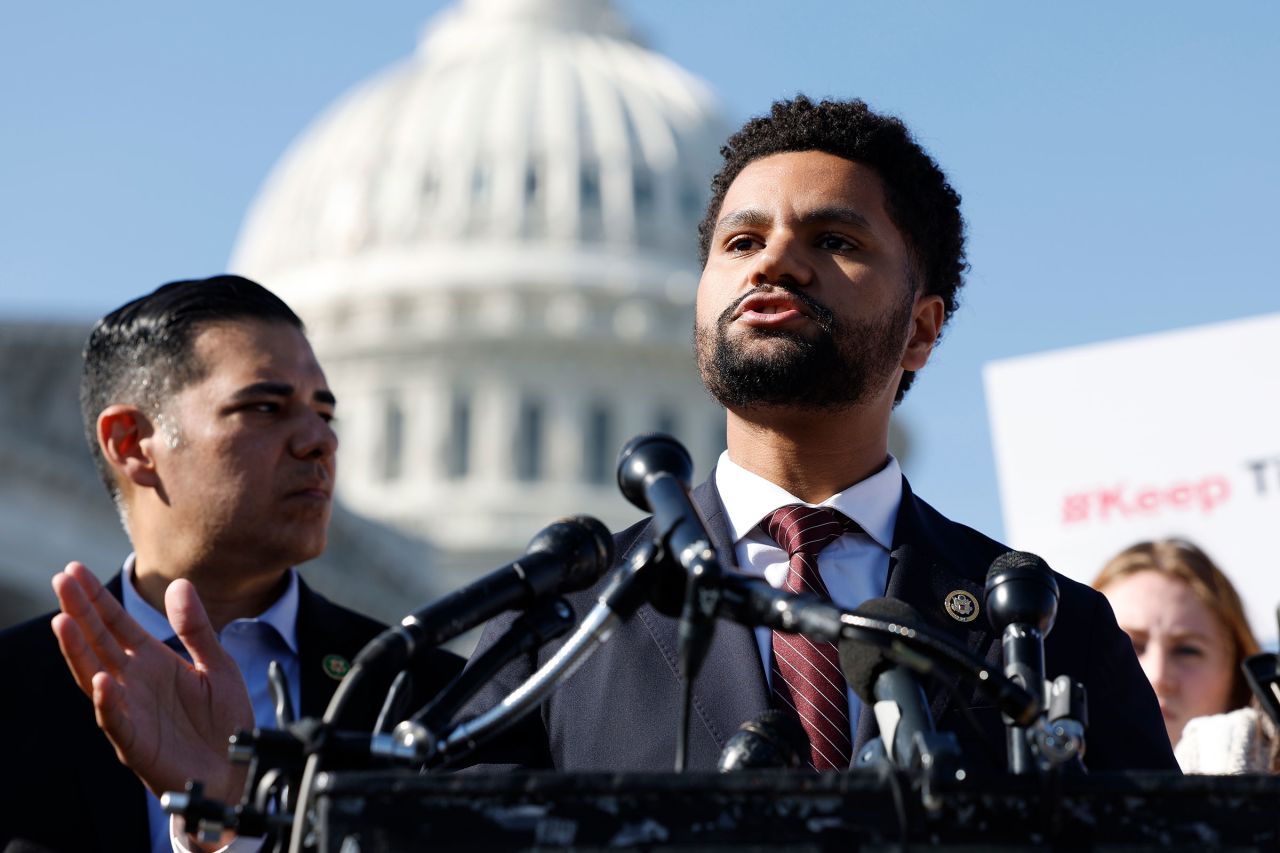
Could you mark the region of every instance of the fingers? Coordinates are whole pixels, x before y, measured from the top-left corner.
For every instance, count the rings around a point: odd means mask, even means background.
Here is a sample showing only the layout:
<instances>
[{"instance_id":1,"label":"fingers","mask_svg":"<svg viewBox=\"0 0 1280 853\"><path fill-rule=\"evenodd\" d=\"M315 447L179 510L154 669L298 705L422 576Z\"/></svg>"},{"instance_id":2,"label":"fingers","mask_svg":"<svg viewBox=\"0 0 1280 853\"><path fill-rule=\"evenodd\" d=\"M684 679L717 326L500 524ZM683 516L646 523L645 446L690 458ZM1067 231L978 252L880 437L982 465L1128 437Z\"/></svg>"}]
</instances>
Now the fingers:
<instances>
[{"instance_id":1,"label":"fingers","mask_svg":"<svg viewBox=\"0 0 1280 853\"><path fill-rule=\"evenodd\" d=\"M108 668L118 672L126 663L127 657L125 649L104 623L90 592L95 586L110 598L110 596L83 566L77 563L68 564L67 570L54 576L52 585L64 615L74 622L80 641L70 647L82 660L85 649L90 650L97 660L97 669ZM72 657L68 657L68 663L75 666ZM55 620L64 624L66 620ZM68 650L64 648L64 657ZM55 634L59 629L55 626Z\"/></svg>"},{"instance_id":2,"label":"fingers","mask_svg":"<svg viewBox=\"0 0 1280 853\"><path fill-rule=\"evenodd\" d=\"M119 686L106 672L99 672L92 679L90 694L92 698L97 722L112 744L120 761L128 766L133 766L135 757L131 754L135 739L135 732L133 723L126 710L126 702L120 691Z\"/></svg>"},{"instance_id":3,"label":"fingers","mask_svg":"<svg viewBox=\"0 0 1280 853\"><path fill-rule=\"evenodd\" d=\"M97 590L103 589L102 584L94 574L80 561L71 561L63 568L63 573L72 576L82 587L88 595L96 594Z\"/></svg>"},{"instance_id":4,"label":"fingers","mask_svg":"<svg viewBox=\"0 0 1280 853\"><path fill-rule=\"evenodd\" d=\"M191 656L194 665L201 670L217 669L230 662L218 639L194 586L186 579L178 579L169 584L165 593L165 605L171 625Z\"/></svg>"},{"instance_id":5,"label":"fingers","mask_svg":"<svg viewBox=\"0 0 1280 853\"><path fill-rule=\"evenodd\" d=\"M78 562L72 562L65 568L65 574L70 575L82 588L103 623L122 646L132 649L154 639L133 618L128 615L123 606L98 580L84 565Z\"/></svg>"},{"instance_id":6,"label":"fingers","mask_svg":"<svg viewBox=\"0 0 1280 853\"><path fill-rule=\"evenodd\" d=\"M51 627L64 657L78 687L87 695L92 696L92 679L95 673L102 671L103 666L86 641L75 621L64 613L58 613L52 620Z\"/></svg>"}]
</instances>

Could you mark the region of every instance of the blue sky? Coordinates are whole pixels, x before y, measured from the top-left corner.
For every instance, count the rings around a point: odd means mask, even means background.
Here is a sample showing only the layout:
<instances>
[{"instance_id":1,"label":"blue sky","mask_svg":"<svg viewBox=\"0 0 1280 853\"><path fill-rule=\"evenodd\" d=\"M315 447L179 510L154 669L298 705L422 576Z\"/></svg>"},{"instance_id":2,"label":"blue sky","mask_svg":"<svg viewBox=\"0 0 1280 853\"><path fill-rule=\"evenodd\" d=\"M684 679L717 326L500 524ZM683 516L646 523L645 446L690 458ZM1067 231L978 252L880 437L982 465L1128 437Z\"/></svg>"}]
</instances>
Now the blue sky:
<instances>
[{"instance_id":1,"label":"blue sky","mask_svg":"<svg viewBox=\"0 0 1280 853\"><path fill-rule=\"evenodd\" d=\"M1275 274L1280 190L1280 4L1157 2L1042 4L1011 2L791 2L623 0L619 5L649 43L710 83L734 124L793 93L859 97L903 117L952 177L969 221L971 274L944 342L899 411L915 441L907 472L917 490L947 514L997 536L1002 530L980 369L994 359L1280 310L1280 278ZM68 0L10 5L0 22L0 319L91 318L165 280L223 270L245 209L286 145L344 90L413 51L421 27L444 2L389 0L371 4L308 0L214 4ZM1241 366L1258 370L1260 390L1276 388L1269 366Z\"/></svg>"}]
</instances>

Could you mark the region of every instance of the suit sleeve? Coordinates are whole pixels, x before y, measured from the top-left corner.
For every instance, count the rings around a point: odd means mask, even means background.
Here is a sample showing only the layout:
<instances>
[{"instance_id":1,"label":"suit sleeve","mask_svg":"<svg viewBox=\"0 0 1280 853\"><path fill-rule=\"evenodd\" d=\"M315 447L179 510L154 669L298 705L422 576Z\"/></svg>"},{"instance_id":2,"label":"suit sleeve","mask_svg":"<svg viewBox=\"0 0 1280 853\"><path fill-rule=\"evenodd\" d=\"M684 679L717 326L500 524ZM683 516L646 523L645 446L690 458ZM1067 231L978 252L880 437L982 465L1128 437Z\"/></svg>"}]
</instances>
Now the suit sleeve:
<instances>
[{"instance_id":1,"label":"suit sleeve","mask_svg":"<svg viewBox=\"0 0 1280 853\"><path fill-rule=\"evenodd\" d=\"M550 752L547 732L540 707L534 709L492 740L481 745L475 753L462 759L462 765L472 771L489 772L519 769L552 769L554 765ZM458 721L473 717L495 706L528 678L538 668L537 652L517 658L504 667L467 702L457 716ZM470 659L474 661L500 637L518 617L519 613L506 613L486 623L479 642Z\"/></svg>"}]
</instances>

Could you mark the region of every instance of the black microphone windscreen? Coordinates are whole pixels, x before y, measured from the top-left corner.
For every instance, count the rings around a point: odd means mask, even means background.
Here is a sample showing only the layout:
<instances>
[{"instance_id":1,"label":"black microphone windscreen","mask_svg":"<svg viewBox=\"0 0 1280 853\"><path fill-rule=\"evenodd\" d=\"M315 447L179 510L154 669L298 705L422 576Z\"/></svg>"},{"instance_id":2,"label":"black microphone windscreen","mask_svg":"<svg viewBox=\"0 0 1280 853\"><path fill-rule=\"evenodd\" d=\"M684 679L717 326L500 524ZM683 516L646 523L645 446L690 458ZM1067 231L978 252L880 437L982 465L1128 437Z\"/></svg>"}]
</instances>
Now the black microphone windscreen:
<instances>
[{"instance_id":1,"label":"black microphone windscreen","mask_svg":"<svg viewBox=\"0 0 1280 853\"><path fill-rule=\"evenodd\" d=\"M647 512L653 512L645 489L655 474L665 474L675 477L686 489L690 486L694 464L687 450L676 438L664 433L650 433L636 436L626 442L619 452L617 463L617 481L621 492L633 505Z\"/></svg>"},{"instance_id":2,"label":"black microphone windscreen","mask_svg":"<svg viewBox=\"0 0 1280 853\"><path fill-rule=\"evenodd\" d=\"M534 536L526 550L526 554L545 553L564 559L563 580L559 587L559 592L573 592L591 587L613 564L613 538L607 527L597 519L584 515L574 515L557 520Z\"/></svg>"},{"instance_id":3,"label":"black microphone windscreen","mask_svg":"<svg viewBox=\"0 0 1280 853\"><path fill-rule=\"evenodd\" d=\"M984 597L989 622L999 631L1009 624L1026 624L1037 625L1043 633L1048 633L1056 614L1059 592L1053 573L1043 559L1031 552L1009 551L997 557L990 566L985 580Z\"/></svg>"},{"instance_id":4,"label":"black microphone windscreen","mask_svg":"<svg viewBox=\"0 0 1280 853\"><path fill-rule=\"evenodd\" d=\"M839 654L841 669L846 680L862 702L871 706L875 702L873 691L876 678L885 668L893 664L888 651L881 646L845 637L839 643ZM855 615L917 628L922 624L922 619L916 610L901 600L890 598L875 598L865 602L853 611Z\"/></svg>"},{"instance_id":5,"label":"black microphone windscreen","mask_svg":"<svg viewBox=\"0 0 1280 853\"><path fill-rule=\"evenodd\" d=\"M1034 553L1010 550L998 556L990 565L986 578L988 584L1002 576L1010 573L1038 577L1046 577L1052 581L1052 573L1043 559Z\"/></svg>"},{"instance_id":6,"label":"black microphone windscreen","mask_svg":"<svg viewBox=\"0 0 1280 853\"><path fill-rule=\"evenodd\" d=\"M737 732L730 738L721 754L719 769L723 772L743 769L764 768L797 768L808 762L811 750L809 739L797 716L788 709L767 709L758 716L741 724Z\"/></svg>"}]
</instances>

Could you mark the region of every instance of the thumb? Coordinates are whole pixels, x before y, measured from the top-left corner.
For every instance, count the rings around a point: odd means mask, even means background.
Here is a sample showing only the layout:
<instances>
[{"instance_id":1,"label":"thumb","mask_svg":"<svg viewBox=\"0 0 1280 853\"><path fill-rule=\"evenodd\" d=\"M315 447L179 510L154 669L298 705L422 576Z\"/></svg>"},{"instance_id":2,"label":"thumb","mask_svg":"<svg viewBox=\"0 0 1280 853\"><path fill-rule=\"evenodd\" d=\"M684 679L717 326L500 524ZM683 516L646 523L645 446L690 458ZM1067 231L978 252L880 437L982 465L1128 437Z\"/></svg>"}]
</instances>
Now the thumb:
<instances>
[{"instance_id":1,"label":"thumb","mask_svg":"<svg viewBox=\"0 0 1280 853\"><path fill-rule=\"evenodd\" d=\"M169 584L165 592L165 605L166 613L177 635L190 654L194 665L201 670L217 669L228 662L229 658L219 642L205 609L193 584L185 579L178 579Z\"/></svg>"}]
</instances>

